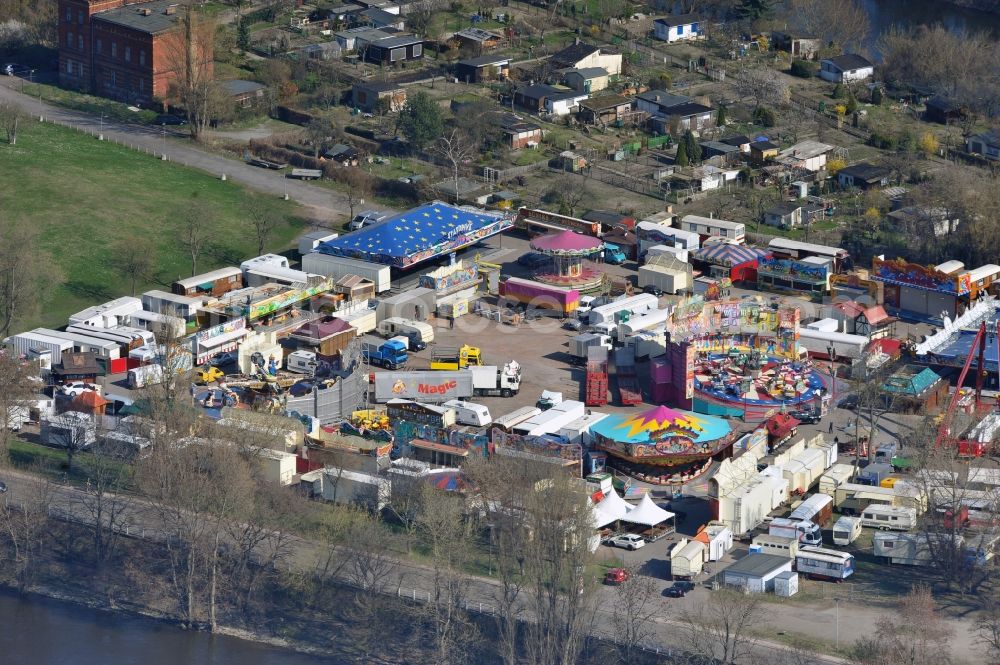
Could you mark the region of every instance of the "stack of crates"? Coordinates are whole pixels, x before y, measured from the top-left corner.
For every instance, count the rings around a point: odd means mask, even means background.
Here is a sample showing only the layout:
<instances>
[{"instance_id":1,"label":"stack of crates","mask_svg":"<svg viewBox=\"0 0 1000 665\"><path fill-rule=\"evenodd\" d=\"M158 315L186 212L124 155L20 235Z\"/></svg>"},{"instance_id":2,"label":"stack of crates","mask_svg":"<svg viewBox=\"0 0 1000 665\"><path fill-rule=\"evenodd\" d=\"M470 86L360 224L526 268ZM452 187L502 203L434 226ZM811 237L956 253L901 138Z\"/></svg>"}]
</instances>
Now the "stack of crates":
<instances>
[{"instance_id":1,"label":"stack of crates","mask_svg":"<svg viewBox=\"0 0 1000 665\"><path fill-rule=\"evenodd\" d=\"M592 346L587 349L585 400L586 406L605 406L608 402L608 349L603 346Z\"/></svg>"}]
</instances>

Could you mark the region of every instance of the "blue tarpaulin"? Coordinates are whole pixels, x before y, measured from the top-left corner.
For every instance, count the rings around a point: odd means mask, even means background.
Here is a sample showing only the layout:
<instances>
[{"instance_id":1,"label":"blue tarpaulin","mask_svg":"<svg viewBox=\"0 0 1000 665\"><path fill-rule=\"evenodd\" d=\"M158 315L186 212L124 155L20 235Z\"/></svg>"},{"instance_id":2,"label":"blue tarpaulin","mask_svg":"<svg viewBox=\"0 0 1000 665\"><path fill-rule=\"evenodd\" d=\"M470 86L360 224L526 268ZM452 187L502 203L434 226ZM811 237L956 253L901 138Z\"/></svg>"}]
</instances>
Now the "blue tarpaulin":
<instances>
[{"instance_id":1,"label":"blue tarpaulin","mask_svg":"<svg viewBox=\"0 0 1000 665\"><path fill-rule=\"evenodd\" d=\"M412 265L452 252L496 234L511 226L513 220L506 214L467 207L458 207L435 201L394 216L376 224L360 229L319 245L317 251L328 255L341 256L401 267Z\"/></svg>"}]
</instances>

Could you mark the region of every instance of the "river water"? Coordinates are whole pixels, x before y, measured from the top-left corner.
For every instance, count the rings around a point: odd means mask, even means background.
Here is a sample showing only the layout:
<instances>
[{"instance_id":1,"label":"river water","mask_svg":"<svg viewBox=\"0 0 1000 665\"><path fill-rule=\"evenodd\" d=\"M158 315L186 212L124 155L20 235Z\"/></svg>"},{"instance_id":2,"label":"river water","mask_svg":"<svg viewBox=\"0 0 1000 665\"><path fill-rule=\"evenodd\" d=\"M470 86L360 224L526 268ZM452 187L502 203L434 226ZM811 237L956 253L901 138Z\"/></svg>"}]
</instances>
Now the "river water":
<instances>
[{"instance_id":1,"label":"river water","mask_svg":"<svg viewBox=\"0 0 1000 665\"><path fill-rule=\"evenodd\" d=\"M7 665L322 665L345 662L338 657L320 658L233 638L182 630L163 622L103 612L59 601L33 596L22 598L8 591L0 591L0 663Z\"/></svg>"},{"instance_id":2,"label":"river water","mask_svg":"<svg viewBox=\"0 0 1000 665\"><path fill-rule=\"evenodd\" d=\"M868 15L871 28L868 45L873 52L879 36L894 26L907 27L940 24L953 31L977 32L986 31L996 37L1000 37L1000 15L960 7L938 0L859 0Z\"/></svg>"}]
</instances>

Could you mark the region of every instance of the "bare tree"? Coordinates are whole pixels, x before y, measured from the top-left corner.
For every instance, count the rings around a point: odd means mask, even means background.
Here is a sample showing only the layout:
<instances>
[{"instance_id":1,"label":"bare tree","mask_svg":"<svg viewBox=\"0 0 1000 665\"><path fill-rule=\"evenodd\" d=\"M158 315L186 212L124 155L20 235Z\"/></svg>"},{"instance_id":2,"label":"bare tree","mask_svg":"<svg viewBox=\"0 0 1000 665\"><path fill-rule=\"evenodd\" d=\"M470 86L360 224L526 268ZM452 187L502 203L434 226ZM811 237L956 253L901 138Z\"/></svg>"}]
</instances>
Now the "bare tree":
<instances>
[{"instance_id":1,"label":"bare tree","mask_svg":"<svg viewBox=\"0 0 1000 665\"><path fill-rule=\"evenodd\" d=\"M8 144L12 146L16 144L19 127L24 121L25 117L23 112L20 107L9 103L0 104L0 131L2 131Z\"/></svg>"},{"instance_id":2,"label":"bare tree","mask_svg":"<svg viewBox=\"0 0 1000 665\"><path fill-rule=\"evenodd\" d=\"M0 501L0 531L7 537L11 552L11 561L18 590L23 593L31 589L37 570L37 561L42 555L50 518L49 511L53 498L53 488L50 481L37 474L20 479L19 484L20 489L15 496L6 496L4 501Z\"/></svg>"},{"instance_id":3,"label":"bare tree","mask_svg":"<svg viewBox=\"0 0 1000 665\"><path fill-rule=\"evenodd\" d=\"M180 245L187 251L191 261L191 276L196 276L198 260L202 252L213 239L212 227L210 220L210 213L196 195L193 195L188 208L183 214L180 227L177 232L177 238Z\"/></svg>"},{"instance_id":4,"label":"bare tree","mask_svg":"<svg viewBox=\"0 0 1000 665\"><path fill-rule=\"evenodd\" d=\"M373 191L371 179L364 173L355 169L343 169L338 174L338 180L345 185L344 192L349 209L350 215L350 219L353 220L357 206L363 205L365 201L371 197Z\"/></svg>"},{"instance_id":5,"label":"bare tree","mask_svg":"<svg viewBox=\"0 0 1000 665\"><path fill-rule=\"evenodd\" d=\"M186 114L191 138L200 140L211 121L227 101L224 94L213 79L212 66L215 25L200 9L196 0L185 0L178 12L180 29L167 34L165 46L167 66L175 75L168 88L168 98L183 108Z\"/></svg>"},{"instance_id":6,"label":"bare tree","mask_svg":"<svg viewBox=\"0 0 1000 665\"><path fill-rule=\"evenodd\" d=\"M60 269L52 260L50 254L39 246L38 229L27 224L18 223L15 219L9 218L5 221L0 221L0 339L9 335L13 325L36 314L47 299L53 288L59 285L63 278Z\"/></svg>"},{"instance_id":7,"label":"bare tree","mask_svg":"<svg viewBox=\"0 0 1000 665\"><path fill-rule=\"evenodd\" d=\"M247 221L252 230L257 243L257 254L262 256L268 241L279 226L279 220L264 197L253 194L249 194L243 198L241 205Z\"/></svg>"},{"instance_id":8,"label":"bare tree","mask_svg":"<svg viewBox=\"0 0 1000 665\"><path fill-rule=\"evenodd\" d=\"M135 235L122 238L115 243L111 261L113 268L121 275L130 281L130 294L134 297L136 293L138 283L148 278L153 272L157 264L157 255L155 247L149 239L145 237Z\"/></svg>"},{"instance_id":9,"label":"bare tree","mask_svg":"<svg viewBox=\"0 0 1000 665\"><path fill-rule=\"evenodd\" d=\"M588 496L579 481L563 476L548 477L553 470L524 459L496 456L490 460L469 461L462 469L479 493L478 504L486 508L485 518L492 533L491 542L500 582L496 593L499 652L507 665L526 661L543 665L568 665L577 662L586 637L592 628L596 610L596 593L585 569L593 560L592 544L593 518Z\"/></svg>"},{"instance_id":10,"label":"bare tree","mask_svg":"<svg viewBox=\"0 0 1000 665\"><path fill-rule=\"evenodd\" d=\"M793 24L804 33L821 39L825 46L833 44L849 52L857 52L870 30L870 24L863 8L854 0L792 0L789 14Z\"/></svg>"},{"instance_id":11,"label":"bare tree","mask_svg":"<svg viewBox=\"0 0 1000 665\"><path fill-rule=\"evenodd\" d=\"M43 385L39 375L39 367L37 363L19 358L9 350L1 350L0 355L0 466L4 466L8 461L9 444L12 434L11 430L25 421L36 400L36 395Z\"/></svg>"},{"instance_id":12,"label":"bare tree","mask_svg":"<svg viewBox=\"0 0 1000 665\"><path fill-rule=\"evenodd\" d=\"M435 662L445 665L470 662L469 648L474 644L475 629L463 607L466 598L469 581L463 570L471 556L471 537L463 512L463 498L440 491L424 482L422 489L421 509L417 516L421 537L431 561L430 583L431 594L427 604L420 607L420 616L426 623L435 651Z\"/></svg>"},{"instance_id":13,"label":"bare tree","mask_svg":"<svg viewBox=\"0 0 1000 665\"><path fill-rule=\"evenodd\" d=\"M138 485L169 534L165 547L184 625L192 627L206 623L211 630L216 630L216 610L220 556L226 524L236 516L238 508L248 502L253 491L252 476L246 463L233 446L185 436L192 430L182 431L171 428L155 436L152 454L137 466L136 473ZM202 606L207 604L208 616L204 617Z\"/></svg>"},{"instance_id":14,"label":"bare tree","mask_svg":"<svg viewBox=\"0 0 1000 665\"><path fill-rule=\"evenodd\" d=\"M660 611L653 601L656 591L656 586L650 577L639 575L637 571L629 569L626 581L616 586L613 604L612 625L615 632L615 647L618 653L619 661L627 665L634 662L641 652L642 647L648 643L654 635L653 619Z\"/></svg>"},{"instance_id":15,"label":"bare tree","mask_svg":"<svg viewBox=\"0 0 1000 665\"><path fill-rule=\"evenodd\" d=\"M935 609L935 602L930 590L925 587L914 587L900 602L898 611L881 617L876 623L874 633L858 639L851 651L851 661L857 665L949 665L952 661L949 643L952 633Z\"/></svg>"},{"instance_id":16,"label":"bare tree","mask_svg":"<svg viewBox=\"0 0 1000 665\"><path fill-rule=\"evenodd\" d=\"M763 623L765 613L759 596L729 589L724 589L713 593L711 599L699 608L685 611L681 616L689 648L707 658L715 658L722 665L734 665L753 662L753 650L757 640L753 632Z\"/></svg>"},{"instance_id":17,"label":"bare tree","mask_svg":"<svg viewBox=\"0 0 1000 665\"><path fill-rule=\"evenodd\" d=\"M474 153L473 144L465 133L454 127L445 134L439 137L432 147L432 151L446 160L451 167L454 189L455 202L459 201L459 172Z\"/></svg>"},{"instance_id":18,"label":"bare tree","mask_svg":"<svg viewBox=\"0 0 1000 665\"><path fill-rule=\"evenodd\" d=\"M324 143L331 136L332 125L330 121L323 118L315 117L305 126L304 133L306 141L313 149L313 158L318 159Z\"/></svg>"},{"instance_id":19,"label":"bare tree","mask_svg":"<svg viewBox=\"0 0 1000 665\"><path fill-rule=\"evenodd\" d=\"M418 0L408 5L407 13L407 22L409 29L422 36L429 36L427 32L436 13L446 8L446 3L442 0Z\"/></svg>"},{"instance_id":20,"label":"bare tree","mask_svg":"<svg viewBox=\"0 0 1000 665\"><path fill-rule=\"evenodd\" d=\"M745 67L738 72L734 80L734 84L737 91L741 96L752 101L754 109L758 108L764 105L783 105L789 101L790 93L787 83L780 73L772 69L763 67Z\"/></svg>"},{"instance_id":21,"label":"bare tree","mask_svg":"<svg viewBox=\"0 0 1000 665\"><path fill-rule=\"evenodd\" d=\"M986 665L1000 665L1000 604L994 591L985 599L983 608L978 617L976 622L979 641L985 648L987 652Z\"/></svg>"}]
</instances>

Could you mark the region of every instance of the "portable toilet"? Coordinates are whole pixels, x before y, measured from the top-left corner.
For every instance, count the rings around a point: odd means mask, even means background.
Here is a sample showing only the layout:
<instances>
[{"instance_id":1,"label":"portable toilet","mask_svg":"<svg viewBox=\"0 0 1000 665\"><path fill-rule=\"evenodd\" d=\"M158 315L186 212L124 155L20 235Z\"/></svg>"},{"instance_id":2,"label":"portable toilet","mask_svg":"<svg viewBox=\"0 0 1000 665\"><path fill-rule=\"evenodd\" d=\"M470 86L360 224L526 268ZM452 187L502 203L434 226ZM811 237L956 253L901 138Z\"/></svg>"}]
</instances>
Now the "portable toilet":
<instances>
[{"instance_id":1,"label":"portable toilet","mask_svg":"<svg viewBox=\"0 0 1000 665\"><path fill-rule=\"evenodd\" d=\"M777 575L774 580L774 591L776 596L783 597L790 597L796 594L798 590L798 574L793 571L786 571Z\"/></svg>"}]
</instances>

